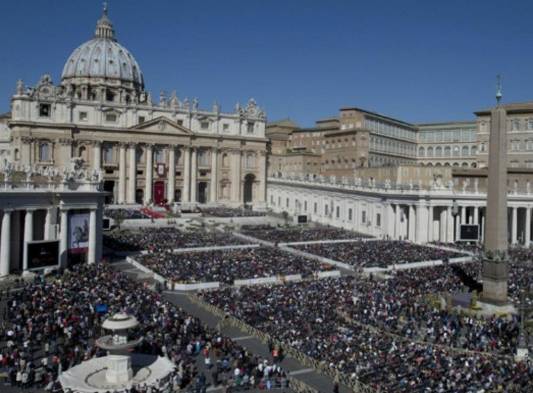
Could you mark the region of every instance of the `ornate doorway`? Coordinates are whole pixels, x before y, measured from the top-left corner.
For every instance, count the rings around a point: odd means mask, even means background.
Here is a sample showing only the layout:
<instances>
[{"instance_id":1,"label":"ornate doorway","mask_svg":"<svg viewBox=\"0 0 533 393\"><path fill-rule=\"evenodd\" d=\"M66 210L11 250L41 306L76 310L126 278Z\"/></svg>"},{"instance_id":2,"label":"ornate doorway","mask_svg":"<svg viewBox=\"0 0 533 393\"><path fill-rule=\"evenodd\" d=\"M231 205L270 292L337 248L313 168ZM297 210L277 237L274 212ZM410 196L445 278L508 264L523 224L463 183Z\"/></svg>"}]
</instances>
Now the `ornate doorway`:
<instances>
[{"instance_id":1,"label":"ornate doorway","mask_svg":"<svg viewBox=\"0 0 533 393\"><path fill-rule=\"evenodd\" d=\"M165 189L164 182L162 181L157 181L154 183L153 190L154 202L156 205L160 205L164 203L165 201Z\"/></svg>"},{"instance_id":2,"label":"ornate doorway","mask_svg":"<svg viewBox=\"0 0 533 393\"><path fill-rule=\"evenodd\" d=\"M247 174L245 177L243 193L243 201L245 204L249 204L253 202L253 187L255 180L255 175L251 174Z\"/></svg>"}]
</instances>

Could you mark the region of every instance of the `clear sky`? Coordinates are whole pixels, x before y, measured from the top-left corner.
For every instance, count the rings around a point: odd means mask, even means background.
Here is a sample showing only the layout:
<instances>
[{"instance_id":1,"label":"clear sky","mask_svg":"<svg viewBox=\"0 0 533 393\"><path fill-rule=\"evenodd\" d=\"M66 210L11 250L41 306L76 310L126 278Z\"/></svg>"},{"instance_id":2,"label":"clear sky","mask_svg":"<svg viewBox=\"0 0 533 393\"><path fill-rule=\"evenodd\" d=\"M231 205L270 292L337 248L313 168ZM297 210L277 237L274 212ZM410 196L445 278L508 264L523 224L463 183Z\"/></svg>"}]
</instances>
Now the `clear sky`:
<instances>
[{"instance_id":1,"label":"clear sky","mask_svg":"<svg viewBox=\"0 0 533 393\"><path fill-rule=\"evenodd\" d=\"M356 106L412 122L423 122L473 119L473 110L492 105L495 91L495 74L502 73L504 86L504 102L533 100L533 2L529 0L387 0L358 1L353 0L109 0L109 14L121 43L133 53L143 70L147 89L157 98L161 89L169 92L176 89L179 97L198 97L201 107L209 108L217 99L224 110L231 111L237 101L244 102L251 96L266 110L269 120L289 117L303 126L311 126L318 118L337 115L339 107ZM0 112L9 111L9 99L19 78L33 86L44 72L49 73L57 83L64 63L73 49L93 36L96 21L101 14L101 0L0 0L0 38Z\"/></svg>"}]
</instances>

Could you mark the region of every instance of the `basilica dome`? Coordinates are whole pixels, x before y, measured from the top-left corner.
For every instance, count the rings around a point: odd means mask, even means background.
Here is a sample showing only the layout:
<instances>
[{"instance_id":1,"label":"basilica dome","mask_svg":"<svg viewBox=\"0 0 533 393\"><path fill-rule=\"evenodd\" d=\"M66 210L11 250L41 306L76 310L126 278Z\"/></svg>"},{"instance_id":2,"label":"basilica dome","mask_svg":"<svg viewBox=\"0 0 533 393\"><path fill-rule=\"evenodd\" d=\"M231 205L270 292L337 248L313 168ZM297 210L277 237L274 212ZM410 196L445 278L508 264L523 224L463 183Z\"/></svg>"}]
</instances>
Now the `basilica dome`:
<instances>
[{"instance_id":1,"label":"basilica dome","mask_svg":"<svg viewBox=\"0 0 533 393\"><path fill-rule=\"evenodd\" d=\"M72 84L76 85L96 82L105 84L109 83L115 86L120 85L140 91L144 90L143 74L137 62L131 53L116 40L112 24L107 15L108 10L104 9L104 13L97 23L95 37L75 49L68 59L64 66L61 78L63 84Z\"/></svg>"}]
</instances>

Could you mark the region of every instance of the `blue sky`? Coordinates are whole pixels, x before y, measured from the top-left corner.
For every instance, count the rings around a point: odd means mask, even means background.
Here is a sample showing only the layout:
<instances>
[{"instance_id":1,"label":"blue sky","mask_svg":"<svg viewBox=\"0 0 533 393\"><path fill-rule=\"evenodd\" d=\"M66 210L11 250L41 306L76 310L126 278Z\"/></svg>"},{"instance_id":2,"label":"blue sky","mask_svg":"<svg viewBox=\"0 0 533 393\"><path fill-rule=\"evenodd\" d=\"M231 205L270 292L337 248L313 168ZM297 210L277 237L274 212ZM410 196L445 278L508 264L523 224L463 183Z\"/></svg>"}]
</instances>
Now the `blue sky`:
<instances>
[{"instance_id":1,"label":"blue sky","mask_svg":"<svg viewBox=\"0 0 533 393\"><path fill-rule=\"evenodd\" d=\"M269 120L289 117L304 126L311 126L318 118L336 115L341 106L357 106L412 122L423 122L473 119L472 111L494 103L495 74L502 73L504 83L504 102L533 100L533 2L529 1L385 0L364 1L332 0L217 0L110 0L109 10L119 41L133 53L143 70L147 88L157 98L161 89L177 91L179 97L199 97L201 107L210 107L215 100L220 101L223 110L231 111L237 101L245 102L251 96L266 110ZM74 48L92 37L96 21L101 14L102 2L98 0L34 0L12 1L2 0L0 4L2 48L0 54L0 112L9 111L9 99L19 78L30 84L35 84L43 73L50 73L57 83L65 60Z\"/></svg>"}]
</instances>

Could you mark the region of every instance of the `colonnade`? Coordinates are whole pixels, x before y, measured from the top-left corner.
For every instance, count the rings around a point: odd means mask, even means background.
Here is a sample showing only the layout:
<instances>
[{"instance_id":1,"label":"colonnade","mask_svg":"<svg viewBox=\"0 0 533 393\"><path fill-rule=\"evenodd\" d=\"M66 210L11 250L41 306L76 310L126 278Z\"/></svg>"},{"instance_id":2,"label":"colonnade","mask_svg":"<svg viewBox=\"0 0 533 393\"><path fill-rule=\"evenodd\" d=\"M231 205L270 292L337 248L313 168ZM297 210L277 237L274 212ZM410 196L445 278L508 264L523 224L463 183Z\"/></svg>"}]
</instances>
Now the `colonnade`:
<instances>
[{"instance_id":1,"label":"colonnade","mask_svg":"<svg viewBox=\"0 0 533 393\"><path fill-rule=\"evenodd\" d=\"M26 244L34 240L59 240L59 247L60 265L65 267L67 262L69 235L69 222L68 218L69 208L63 207L59 208L60 221L59 226L53 224L56 220L55 216L57 208L46 207L48 208L20 208L6 208L1 211L0 254L0 277L8 275L11 269L12 261L17 260L22 241L22 263L20 267L24 273L29 270L29 257ZM97 209L92 207L89 211L89 232L87 258L87 263L95 263L99 257L97 249ZM36 222L35 217L40 211L44 211L44 221ZM22 227L20 226L22 214L24 218ZM39 223L42 227L38 228Z\"/></svg>"}]
</instances>

